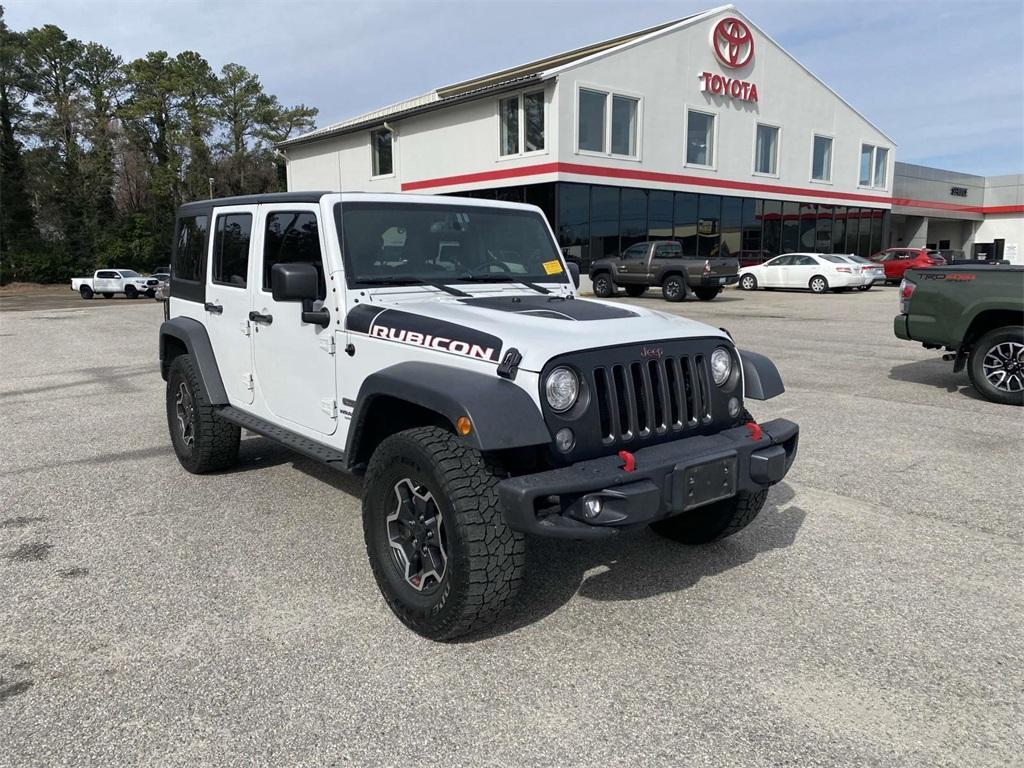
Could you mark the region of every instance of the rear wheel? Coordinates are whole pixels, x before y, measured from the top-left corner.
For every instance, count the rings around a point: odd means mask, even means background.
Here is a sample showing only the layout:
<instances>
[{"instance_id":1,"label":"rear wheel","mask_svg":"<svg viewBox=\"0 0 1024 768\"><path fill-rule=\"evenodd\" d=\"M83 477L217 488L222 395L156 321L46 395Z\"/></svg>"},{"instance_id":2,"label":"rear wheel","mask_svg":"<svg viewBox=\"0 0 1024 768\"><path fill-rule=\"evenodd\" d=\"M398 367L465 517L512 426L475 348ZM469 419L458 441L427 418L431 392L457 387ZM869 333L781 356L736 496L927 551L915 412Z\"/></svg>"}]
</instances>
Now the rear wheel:
<instances>
[{"instance_id":1,"label":"rear wheel","mask_svg":"<svg viewBox=\"0 0 1024 768\"><path fill-rule=\"evenodd\" d=\"M200 474L225 469L234 465L237 459L240 440L240 428L217 418L214 413L215 407L209 403L201 386L199 376L192 357L186 354L174 358L169 371L166 394L166 409L168 425L175 452L180 463L189 473Z\"/></svg>"},{"instance_id":2,"label":"rear wheel","mask_svg":"<svg viewBox=\"0 0 1024 768\"><path fill-rule=\"evenodd\" d=\"M870 290L873 285L874 284L869 284L867 285L862 285L858 287L858 290L863 291L865 291Z\"/></svg>"},{"instance_id":3,"label":"rear wheel","mask_svg":"<svg viewBox=\"0 0 1024 768\"><path fill-rule=\"evenodd\" d=\"M128 299L136 299L138 296L138 291L134 286L130 285L125 287L125 294Z\"/></svg>"},{"instance_id":4,"label":"rear wheel","mask_svg":"<svg viewBox=\"0 0 1024 768\"><path fill-rule=\"evenodd\" d=\"M669 302L680 302L684 300L686 296L687 289L685 280L679 275L671 275L664 280L662 286L662 290L664 299Z\"/></svg>"},{"instance_id":5,"label":"rear wheel","mask_svg":"<svg viewBox=\"0 0 1024 768\"><path fill-rule=\"evenodd\" d=\"M739 285L742 290L751 291L755 290L757 287L757 279L751 274L745 274L740 278Z\"/></svg>"},{"instance_id":6,"label":"rear wheel","mask_svg":"<svg viewBox=\"0 0 1024 768\"><path fill-rule=\"evenodd\" d=\"M639 297L643 295L647 290L647 286L625 286L625 290L628 296L633 297Z\"/></svg>"},{"instance_id":7,"label":"rear wheel","mask_svg":"<svg viewBox=\"0 0 1024 768\"><path fill-rule=\"evenodd\" d=\"M658 534L678 542L692 545L709 543L733 535L745 527L756 518L763 506L767 495L767 488L753 493L742 492L735 497L693 509L676 516L653 523L650 527Z\"/></svg>"},{"instance_id":8,"label":"rear wheel","mask_svg":"<svg viewBox=\"0 0 1024 768\"><path fill-rule=\"evenodd\" d=\"M79 290L82 299L86 300L90 300L94 297L94 293L90 286L82 285Z\"/></svg>"},{"instance_id":9,"label":"rear wheel","mask_svg":"<svg viewBox=\"0 0 1024 768\"><path fill-rule=\"evenodd\" d=\"M698 299L702 301L710 301L717 297L721 291L721 288L697 288L693 290Z\"/></svg>"},{"instance_id":10,"label":"rear wheel","mask_svg":"<svg viewBox=\"0 0 1024 768\"><path fill-rule=\"evenodd\" d=\"M599 272L593 278L593 288L595 296L602 298L607 298L612 296L615 289L610 274L606 272Z\"/></svg>"},{"instance_id":11,"label":"rear wheel","mask_svg":"<svg viewBox=\"0 0 1024 768\"><path fill-rule=\"evenodd\" d=\"M404 624L422 636L436 640L448 640L487 628L512 599L521 585L525 563L525 539L507 526L499 507L497 492L498 476L482 455L440 427L421 427L391 435L378 446L369 463L364 486L363 507L364 538L373 574L389 607Z\"/></svg>"},{"instance_id":12,"label":"rear wheel","mask_svg":"<svg viewBox=\"0 0 1024 768\"><path fill-rule=\"evenodd\" d=\"M975 389L986 399L997 403L1020 406L1024 404L1024 326L1005 326L990 331L975 342L970 354L967 367L970 380Z\"/></svg>"},{"instance_id":13,"label":"rear wheel","mask_svg":"<svg viewBox=\"0 0 1024 768\"><path fill-rule=\"evenodd\" d=\"M808 286L813 293L822 294L829 290L829 286L827 281L823 276L817 275L810 279Z\"/></svg>"}]
</instances>

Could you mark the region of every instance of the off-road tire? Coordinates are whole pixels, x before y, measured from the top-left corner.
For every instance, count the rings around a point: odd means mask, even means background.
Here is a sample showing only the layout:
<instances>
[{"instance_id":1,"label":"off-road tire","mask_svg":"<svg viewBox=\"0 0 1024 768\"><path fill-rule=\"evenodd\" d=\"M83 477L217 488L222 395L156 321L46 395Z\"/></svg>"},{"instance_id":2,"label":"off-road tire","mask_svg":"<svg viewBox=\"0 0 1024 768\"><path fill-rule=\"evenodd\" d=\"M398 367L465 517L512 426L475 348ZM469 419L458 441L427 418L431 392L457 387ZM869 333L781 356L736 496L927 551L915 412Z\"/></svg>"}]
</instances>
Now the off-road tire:
<instances>
[{"instance_id":1,"label":"off-road tire","mask_svg":"<svg viewBox=\"0 0 1024 768\"><path fill-rule=\"evenodd\" d=\"M105 299L112 299L114 295L112 292L105 292L102 294Z\"/></svg>"},{"instance_id":2,"label":"off-road tire","mask_svg":"<svg viewBox=\"0 0 1024 768\"><path fill-rule=\"evenodd\" d=\"M753 493L743 492L734 497L693 509L673 517L653 523L649 527L661 536L681 543L693 545L705 544L731 536L749 525L757 516L763 507L768 491L764 489Z\"/></svg>"},{"instance_id":3,"label":"off-road tire","mask_svg":"<svg viewBox=\"0 0 1024 768\"><path fill-rule=\"evenodd\" d=\"M985 359L989 352L1001 345L1024 345L1024 326L1015 326L1011 325L990 330L974 342L967 363L967 369L970 382L977 392L989 401L1003 404L1020 406L1024 405L1024 391L1019 390L1015 392L999 388L986 377L984 369ZM1017 369L1022 372L1018 375L1024 375L1024 369ZM1014 347L1019 353L1020 348Z\"/></svg>"},{"instance_id":4,"label":"off-road tire","mask_svg":"<svg viewBox=\"0 0 1024 768\"><path fill-rule=\"evenodd\" d=\"M669 302L680 302L685 300L688 291L686 281L681 275L671 275L666 277L662 285L662 291L664 299Z\"/></svg>"},{"instance_id":5,"label":"off-road tire","mask_svg":"<svg viewBox=\"0 0 1024 768\"><path fill-rule=\"evenodd\" d=\"M125 295L127 299L136 299L138 296L138 290L133 286L130 285L125 287Z\"/></svg>"},{"instance_id":6,"label":"off-road tire","mask_svg":"<svg viewBox=\"0 0 1024 768\"><path fill-rule=\"evenodd\" d=\"M168 426L176 455L183 468L196 475L227 469L236 463L239 449L240 437L240 427L215 417L215 407L209 403L203 388L192 356L185 354L174 358L169 371L166 393L166 407ZM192 400L193 441L191 446L187 444L178 419L176 399L183 383Z\"/></svg>"},{"instance_id":7,"label":"off-road tire","mask_svg":"<svg viewBox=\"0 0 1024 768\"><path fill-rule=\"evenodd\" d=\"M722 288L695 288L694 293L700 301L710 301L716 298L721 292Z\"/></svg>"},{"instance_id":8,"label":"off-road tire","mask_svg":"<svg viewBox=\"0 0 1024 768\"><path fill-rule=\"evenodd\" d=\"M94 297L94 293L90 286L82 285L79 290L82 299L86 300L90 300Z\"/></svg>"},{"instance_id":9,"label":"off-road tire","mask_svg":"<svg viewBox=\"0 0 1024 768\"><path fill-rule=\"evenodd\" d=\"M808 288L814 293L819 294L823 294L829 291L829 285L827 279L820 275L815 275L808 281Z\"/></svg>"},{"instance_id":10,"label":"off-road tire","mask_svg":"<svg viewBox=\"0 0 1024 768\"><path fill-rule=\"evenodd\" d=\"M739 286L741 290L750 291L756 290L758 286L757 278L751 274L744 274L739 281Z\"/></svg>"},{"instance_id":11,"label":"off-road tire","mask_svg":"<svg viewBox=\"0 0 1024 768\"><path fill-rule=\"evenodd\" d=\"M421 427L400 432L385 439L372 454L365 478L363 500L363 523L366 548L373 574L385 601L398 618L413 631L429 639L443 641L478 632L489 626L514 597L522 584L525 562L525 537L507 526L500 510L497 491L499 472L480 453L440 427ZM443 520L447 559L444 573L432 594L419 592L405 580L392 555L387 533L387 517L394 510L396 488L405 478L430 492Z\"/></svg>"},{"instance_id":12,"label":"off-road tire","mask_svg":"<svg viewBox=\"0 0 1024 768\"><path fill-rule=\"evenodd\" d=\"M630 286L625 286L625 290L628 296L636 298L642 296L647 290L647 286L640 286L628 285Z\"/></svg>"},{"instance_id":13,"label":"off-road tire","mask_svg":"<svg viewBox=\"0 0 1024 768\"><path fill-rule=\"evenodd\" d=\"M593 288L595 296L599 298L608 298L614 295L615 291L615 285L609 272L597 272L592 279Z\"/></svg>"}]
</instances>

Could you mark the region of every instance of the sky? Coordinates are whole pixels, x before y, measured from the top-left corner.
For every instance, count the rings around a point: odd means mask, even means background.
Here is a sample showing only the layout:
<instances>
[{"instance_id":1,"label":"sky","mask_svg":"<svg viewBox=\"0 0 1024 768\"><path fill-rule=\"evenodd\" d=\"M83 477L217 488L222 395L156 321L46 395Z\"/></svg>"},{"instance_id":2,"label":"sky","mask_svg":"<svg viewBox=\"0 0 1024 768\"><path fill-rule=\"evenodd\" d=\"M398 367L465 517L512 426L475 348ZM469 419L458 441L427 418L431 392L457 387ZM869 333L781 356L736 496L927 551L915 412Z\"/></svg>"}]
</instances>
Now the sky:
<instances>
[{"instance_id":1,"label":"sky","mask_svg":"<svg viewBox=\"0 0 1024 768\"><path fill-rule=\"evenodd\" d=\"M363 0L2 0L9 26L18 31L52 22L77 39L105 44L127 60L157 49L175 54L186 49L198 51L216 68L233 61L259 74L266 88L286 104L304 103L318 108L320 127L452 83L685 16L722 3L673 0L553 0L479 0L475 2ZM861 0L749 0L733 4L897 143L897 160L984 175L1024 173L1024 4L1019 0Z\"/></svg>"}]
</instances>

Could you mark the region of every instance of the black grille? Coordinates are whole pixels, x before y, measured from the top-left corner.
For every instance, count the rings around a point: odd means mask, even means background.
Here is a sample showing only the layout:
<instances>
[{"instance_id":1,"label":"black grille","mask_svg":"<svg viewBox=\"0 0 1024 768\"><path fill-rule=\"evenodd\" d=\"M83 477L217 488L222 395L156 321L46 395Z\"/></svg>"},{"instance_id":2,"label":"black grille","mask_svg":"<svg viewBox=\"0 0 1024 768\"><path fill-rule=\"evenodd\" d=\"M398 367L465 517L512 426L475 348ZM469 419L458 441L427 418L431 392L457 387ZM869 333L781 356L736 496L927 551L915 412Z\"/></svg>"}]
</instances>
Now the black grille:
<instances>
[{"instance_id":1,"label":"black grille","mask_svg":"<svg viewBox=\"0 0 1024 768\"><path fill-rule=\"evenodd\" d=\"M605 445L664 435L697 427L711 419L707 363L704 355L668 356L597 367L592 371L602 440Z\"/></svg>"}]
</instances>

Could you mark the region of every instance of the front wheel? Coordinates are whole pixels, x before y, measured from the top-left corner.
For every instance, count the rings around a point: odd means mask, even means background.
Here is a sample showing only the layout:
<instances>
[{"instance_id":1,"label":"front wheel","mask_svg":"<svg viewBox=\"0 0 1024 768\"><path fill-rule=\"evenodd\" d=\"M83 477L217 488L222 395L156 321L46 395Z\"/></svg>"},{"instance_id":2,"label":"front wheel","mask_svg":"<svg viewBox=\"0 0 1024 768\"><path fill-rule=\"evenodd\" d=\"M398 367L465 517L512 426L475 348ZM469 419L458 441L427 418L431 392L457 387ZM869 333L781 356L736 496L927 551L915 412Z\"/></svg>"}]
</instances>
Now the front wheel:
<instances>
[{"instance_id":1,"label":"front wheel","mask_svg":"<svg viewBox=\"0 0 1024 768\"><path fill-rule=\"evenodd\" d=\"M389 607L408 628L432 640L449 640L487 628L512 599L521 585L525 563L525 537L507 526L501 512L497 493L498 475L480 453L440 427L421 427L393 434L379 445L369 463L364 484L363 524L366 547L374 577Z\"/></svg>"},{"instance_id":2,"label":"front wheel","mask_svg":"<svg viewBox=\"0 0 1024 768\"><path fill-rule=\"evenodd\" d=\"M1024 326L1005 326L989 331L974 343L968 361L969 379L976 390L989 401L1010 405L1024 406Z\"/></svg>"},{"instance_id":3,"label":"front wheel","mask_svg":"<svg viewBox=\"0 0 1024 768\"><path fill-rule=\"evenodd\" d=\"M702 301L710 301L717 297L722 290L719 288L695 288L694 292L698 299Z\"/></svg>"},{"instance_id":4,"label":"front wheel","mask_svg":"<svg viewBox=\"0 0 1024 768\"><path fill-rule=\"evenodd\" d=\"M180 463L190 473L199 474L226 469L234 465L237 459L240 441L240 427L216 418L214 413L215 407L210 404L200 383L199 375L192 357L186 354L174 358L169 371L166 393L166 410L168 425L174 449Z\"/></svg>"},{"instance_id":5,"label":"front wheel","mask_svg":"<svg viewBox=\"0 0 1024 768\"><path fill-rule=\"evenodd\" d=\"M829 286L827 280L821 276L813 276L809 282L809 287L812 292L818 294L823 294L829 290Z\"/></svg>"},{"instance_id":6,"label":"front wheel","mask_svg":"<svg viewBox=\"0 0 1024 768\"><path fill-rule=\"evenodd\" d=\"M649 526L660 535L678 542L691 545L706 544L733 535L747 526L755 519L763 507L768 491L764 489L753 493L743 492L734 497L693 509L676 516L653 523Z\"/></svg>"},{"instance_id":7,"label":"front wheel","mask_svg":"<svg viewBox=\"0 0 1024 768\"><path fill-rule=\"evenodd\" d=\"M647 288L646 286L625 286L625 289L628 296L636 298L642 296L646 292Z\"/></svg>"},{"instance_id":8,"label":"front wheel","mask_svg":"<svg viewBox=\"0 0 1024 768\"><path fill-rule=\"evenodd\" d=\"M678 275L671 275L665 279L662 286L662 290L664 299L669 302L680 302L684 300L686 296L686 284L684 279Z\"/></svg>"},{"instance_id":9,"label":"front wheel","mask_svg":"<svg viewBox=\"0 0 1024 768\"><path fill-rule=\"evenodd\" d=\"M130 285L125 288L125 292L126 298L131 299L135 299L138 297L138 293L137 289L133 286Z\"/></svg>"},{"instance_id":10,"label":"front wheel","mask_svg":"<svg viewBox=\"0 0 1024 768\"><path fill-rule=\"evenodd\" d=\"M740 289L748 291L754 291L757 287L757 279L751 274L744 274L739 281Z\"/></svg>"},{"instance_id":11,"label":"front wheel","mask_svg":"<svg viewBox=\"0 0 1024 768\"><path fill-rule=\"evenodd\" d=\"M605 272L597 273L593 278L593 288L595 296L599 298L610 298L614 293L615 289L610 275Z\"/></svg>"}]
</instances>

